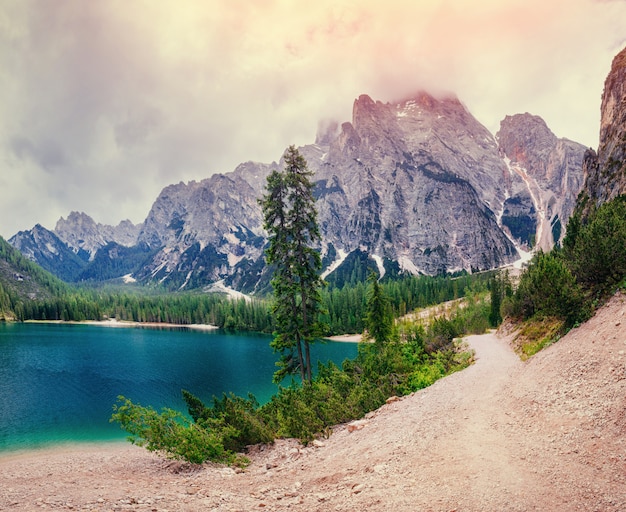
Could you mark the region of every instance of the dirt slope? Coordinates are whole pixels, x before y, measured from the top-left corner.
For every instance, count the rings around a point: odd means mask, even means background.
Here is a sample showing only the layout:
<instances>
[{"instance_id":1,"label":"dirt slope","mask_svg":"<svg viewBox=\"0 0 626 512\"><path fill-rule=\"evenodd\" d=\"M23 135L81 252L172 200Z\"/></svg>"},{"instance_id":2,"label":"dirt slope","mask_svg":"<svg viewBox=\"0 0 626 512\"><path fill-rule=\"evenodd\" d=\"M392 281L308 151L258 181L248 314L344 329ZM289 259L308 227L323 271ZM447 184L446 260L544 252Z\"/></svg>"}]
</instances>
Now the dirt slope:
<instances>
[{"instance_id":1,"label":"dirt slope","mask_svg":"<svg viewBox=\"0 0 626 512\"><path fill-rule=\"evenodd\" d=\"M95 510L200 510L239 511L262 510L343 511L523 511L538 510L625 511L626 503L626 298L617 295L592 320L525 363L520 362L505 340L492 335L468 337L477 354L476 364L400 401L390 403L353 427L342 426L319 446L303 448L293 441L282 441L253 455L253 464L244 472L208 465L199 469L159 459L132 445L116 444L104 447L77 447L0 458L0 510L82 509Z\"/></svg>"}]
</instances>

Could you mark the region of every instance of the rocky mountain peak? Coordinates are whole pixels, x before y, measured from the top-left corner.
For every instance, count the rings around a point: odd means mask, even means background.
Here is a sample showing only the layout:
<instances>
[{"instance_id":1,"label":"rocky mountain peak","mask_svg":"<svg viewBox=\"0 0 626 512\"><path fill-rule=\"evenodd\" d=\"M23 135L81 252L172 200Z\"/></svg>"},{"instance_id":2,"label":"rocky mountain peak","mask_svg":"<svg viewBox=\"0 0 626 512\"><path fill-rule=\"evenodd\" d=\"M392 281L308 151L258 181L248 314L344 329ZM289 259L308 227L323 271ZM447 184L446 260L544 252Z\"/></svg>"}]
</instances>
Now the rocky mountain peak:
<instances>
[{"instance_id":1,"label":"rocky mountain peak","mask_svg":"<svg viewBox=\"0 0 626 512\"><path fill-rule=\"evenodd\" d=\"M54 231L60 239L77 252L81 250L85 251L93 257L98 248L104 246L106 242L95 221L87 214L80 212L72 211L65 220L62 216L57 222Z\"/></svg>"},{"instance_id":2,"label":"rocky mountain peak","mask_svg":"<svg viewBox=\"0 0 626 512\"><path fill-rule=\"evenodd\" d=\"M376 266L381 274L401 272L432 274L493 269L518 260L518 247L534 247L537 241L548 246L561 237L561 223L567 220L571 197L577 196L582 178L580 167L584 148L556 138L541 119L528 114L508 117L502 124L499 147L495 137L468 110L455 95L437 96L421 91L403 101L383 103L363 94L354 101L351 121L340 125L333 120L320 123L315 143L298 148L313 173L322 242L320 247L327 271L341 267L349 273L356 262ZM232 173L216 174L199 182L179 183L163 188L141 227L125 221L116 228L99 225L86 214L74 212L57 224L58 235L83 258L85 252L90 255L90 267L79 274L83 278L112 274L111 251L102 250L94 260L95 251L112 239L123 245L137 243L133 258L142 259L139 268L123 267L140 282L159 282L172 289L196 288L220 281L240 291L253 292L267 285L263 251L266 241L259 203L269 171L283 167L280 159L278 164L242 163ZM127 233L122 241L119 232Z\"/></svg>"},{"instance_id":3,"label":"rocky mountain peak","mask_svg":"<svg viewBox=\"0 0 626 512\"><path fill-rule=\"evenodd\" d=\"M524 165L529 168L538 169L547 158L556 145L557 137L548 127L544 120L538 116L525 113L511 116L507 115L501 122L497 137L500 147L510 160Z\"/></svg>"},{"instance_id":4,"label":"rocky mountain peak","mask_svg":"<svg viewBox=\"0 0 626 512\"><path fill-rule=\"evenodd\" d=\"M89 259L93 259L97 251L108 243L113 242L129 247L135 245L142 225L135 225L129 220L123 220L116 226L105 225L95 222L93 218L82 212L72 211L66 219L62 217L58 220L53 232L76 253L83 251L89 254Z\"/></svg>"},{"instance_id":5,"label":"rocky mountain peak","mask_svg":"<svg viewBox=\"0 0 626 512\"><path fill-rule=\"evenodd\" d=\"M71 276L78 272L84 263L82 257L88 257L87 254L81 251L73 251L53 232L45 228L37 223L31 230L25 231L20 231L8 240L11 245L17 249L28 259L37 263L48 270L52 271L60 278L66 280L71 280Z\"/></svg>"},{"instance_id":6,"label":"rocky mountain peak","mask_svg":"<svg viewBox=\"0 0 626 512\"><path fill-rule=\"evenodd\" d=\"M626 124L626 47L613 59L611 70L606 79L602 98L601 109L602 114L600 128L600 151L605 154L606 159L613 154L619 144L620 135L623 135Z\"/></svg>"},{"instance_id":7,"label":"rocky mountain peak","mask_svg":"<svg viewBox=\"0 0 626 512\"><path fill-rule=\"evenodd\" d=\"M519 239L547 250L564 238L566 224L575 207L577 196L582 186L583 177L581 164L585 149L582 145L566 139L559 139L548 127L544 120L538 116L525 113L505 117L496 136L501 154L506 157L509 169L509 196L505 202L503 214L503 222Z\"/></svg>"}]
</instances>

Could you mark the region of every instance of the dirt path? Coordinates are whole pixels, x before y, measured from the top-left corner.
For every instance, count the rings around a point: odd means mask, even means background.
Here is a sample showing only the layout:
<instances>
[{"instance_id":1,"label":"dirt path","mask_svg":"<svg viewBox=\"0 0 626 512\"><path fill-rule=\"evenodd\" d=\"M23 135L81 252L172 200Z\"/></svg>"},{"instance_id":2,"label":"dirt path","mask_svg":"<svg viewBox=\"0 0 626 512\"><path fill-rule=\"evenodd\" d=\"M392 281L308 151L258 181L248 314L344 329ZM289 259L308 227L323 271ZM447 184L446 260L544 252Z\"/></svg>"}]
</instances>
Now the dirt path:
<instances>
[{"instance_id":1,"label":"dirt path","mask_svg":"<svg viewBox=\"0 0 626 512\"><path fill-rule=\"evenodd\" d=\"M216 466L195 468L159 459L140 449L122 443L101 447L68 448L0 458L0 510L82 509L87 510L351 511L524 511L537 510L626 511L626 302L619 295L593 319L524 364L510 350L508 340L489 335L468 337L477 354L476 364L417 393L383 407L352 427L339 426L331 437L305 449L289 439L254 453L252 465L243 473Z\"/></svg>"}]
</instances>

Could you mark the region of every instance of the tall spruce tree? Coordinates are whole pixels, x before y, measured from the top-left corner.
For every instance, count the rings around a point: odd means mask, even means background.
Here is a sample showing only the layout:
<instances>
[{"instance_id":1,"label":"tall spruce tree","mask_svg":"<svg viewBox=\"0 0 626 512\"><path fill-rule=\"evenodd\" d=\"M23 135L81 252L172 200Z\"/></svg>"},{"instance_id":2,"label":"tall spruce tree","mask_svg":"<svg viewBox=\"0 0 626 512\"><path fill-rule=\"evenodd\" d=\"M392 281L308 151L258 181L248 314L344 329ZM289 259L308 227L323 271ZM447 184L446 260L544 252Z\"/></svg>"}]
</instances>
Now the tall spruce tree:
<instances>
[{"instance_id":1,"label":"tall spruce tree","mask_svg":"<svg viewBox=\"0 0 626 512\"><path fill-rule=\"evenodd\" d=\"M371 273L368 278L369 286L366 302L366 312L364 320L364 325L366 329L366 339L375 339L376 347L379 349L390 340L393 329L393 315L391 309L391 304L389 298L378 281L378 277L375 273Z\"/></svg>"},{"instance_id":2,"label":"tall spruce tree","mask_svg":"<svg viewBox=\"0 0 626 512\"><path fill-rule=\"evenodd\" d=\"M313 247L320 239L313 188L310 178L313 174L308 168L306 161L294 146L290 146L284 155L285 165L283 172L273 171L267 178L266 193L259 202L264 213L264 227L269 235L269 245L266 251L266 261L274 270L272 281L274 300L272 311L277 325L271 347L281 354L274 380L279 383L286 375L299 373L303 383L311 382L312 376L310 345L322 333L318 318L321 307L321 297L320 290L323 282L319 275L321 268L321 258L318 251Z\"/></svg>"}]
</instances>

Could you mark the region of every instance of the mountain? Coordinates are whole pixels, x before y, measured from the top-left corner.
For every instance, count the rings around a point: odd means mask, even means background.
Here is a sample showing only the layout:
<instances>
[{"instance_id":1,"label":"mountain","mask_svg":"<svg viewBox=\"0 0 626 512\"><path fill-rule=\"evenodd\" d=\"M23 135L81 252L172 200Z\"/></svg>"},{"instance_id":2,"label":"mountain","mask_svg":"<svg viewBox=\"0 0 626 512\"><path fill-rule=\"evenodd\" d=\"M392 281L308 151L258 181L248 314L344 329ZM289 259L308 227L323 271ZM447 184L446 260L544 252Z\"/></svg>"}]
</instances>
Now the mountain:
<instances>
[{"instance_id":1,"label":"mountain","mask_svg":"<svg viewBox=\"0 0 626 512\"><path fill-rule=\"evenodd\" d=\"M505 200L502 222L519 241L538 246L548 251L556 243L560 242L565 234L565 226L575 207L577 196L583 184L581 157L585 150L581 144L565 139L558 139L540 117L526 113L505 117L496 136L501 152L505 157L511 179L507 185L510 196Z\"/></svg>"},{"instance_id":2,"label":"mountain","mask_svg":"<svg viewBox=\"0 0 626 512\"><path fill-rule=\"evenodd\" d=\"M527 114L505 118L496 137L480 124L455 96L436 97L422 91L410 99L386 104L363 95L354 101L352 122L326 124L313 143L299 148L314 173L325 273L358 262L378 268L381 274L402 272L436 274L445 272L485 270L512 263L519 258L518 248L549 247L560 240L582 182L583 145L555 137L540 118ZM214 175L202 181L169 185L159 194L142 226L128 226L126 239L112 240L112 235L86 215L73 212L66 221L60 220L54 232L80 258L95 261L96 255L108 242L145 247L146 260L132 274L140 282L158 282L171 289L197 288L222 280L229 286L247 292L260 291L267 283L263 254L265 239L258 199L263 193L266 177L272 169L283 167L281 162L269 164L246 162L230 173Z\"/></svg>"},{"instance_id":3,"label":"mountain","mask_svg":"<svg viewBox=\"0 0 626 512\"><path fill-rule=\"evenodd\" d=\"M84 259L92 260L99 249L112 242L122 246L130 247L136 245L138 236L143 225L134 225L128 220L121 221L117 226L104 225L96 222L89 216L81 212L71 212L65 220L62 216L57 223L54 230L55 234L72 249L75 253L80 255Z\"/></svg>"},{"instance_id":4,"label":"mountain","mask_svg":"<svg viewBox=\"0 0 626 512\"><path fill-rule=\"evenodd\" d=\"M395 103L376 102L364 94L354 102L352 122L329 126L317 136L316 143L299 148L314 175L325 264L337 268L364 253L382 272L397 271L432 274L462 270L484 270L507 264L519 258L515 244L527 248L537 240L550 247L564 232L551 226L567 222L582 181L581 164L585 146L555 137L541 119L527 114L504 119L499 134L501 143L454 97L438 98L423 92L411 99ZM265 178L272 168L282 168L282 162L270 165L247 162L228 174L214 176L204 181L168 186L155 202L138 239L151 246L163 245L149 265L134 276L141 280L158 280L176 288L193 287L221 279L239 290L254 291L261 272L264 241L260 211L255 199L262 196Z\"/></svg>"},{"instance_id":5,"label":"mountain","mask_svg":"<svg viewBox=\"0 0 626 512\"><path fill-rule=\"evenodd\" d=\"M83 213L71 212L66 219L60 218L53 232L38 224L30 230L17 232L8 242L30 260L67 282L72 282L90 279L105 280L121 276L137 269L150 253L150 249L137 241L142 225L135 225L126 219L117 226L102 225Z\"/></svg>"},{"instance_id":6,"label":"mountain","mask_svg":"<svg viewBox=\"0 0 626 512\"><path fill-rule=\"evenodd\" d=\"M65 281L69 282L74 281L76 276L82 271L86 264L87 253L76 253L53 232L48 230L39 224L30 230L17 232L8 242L21 252L24 256Z\"/></svg>"},{"instance_id":7,"label":"mountain","mask_svg":"<svg viewBox=\"0 0 626 512\"><path fill-rule=\"evenodd\" d=\"M584 189L580 202L580 207L584 216L588 215L594 208L626 192L626 47L614 59L609 73L605 81L601 104L600 138L597 153L591 148L584 154Z\"/></svg>"}]
</instances>

